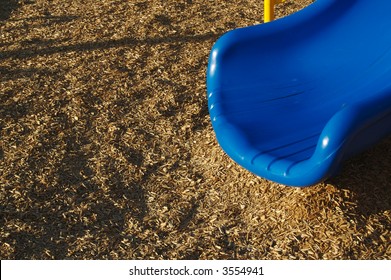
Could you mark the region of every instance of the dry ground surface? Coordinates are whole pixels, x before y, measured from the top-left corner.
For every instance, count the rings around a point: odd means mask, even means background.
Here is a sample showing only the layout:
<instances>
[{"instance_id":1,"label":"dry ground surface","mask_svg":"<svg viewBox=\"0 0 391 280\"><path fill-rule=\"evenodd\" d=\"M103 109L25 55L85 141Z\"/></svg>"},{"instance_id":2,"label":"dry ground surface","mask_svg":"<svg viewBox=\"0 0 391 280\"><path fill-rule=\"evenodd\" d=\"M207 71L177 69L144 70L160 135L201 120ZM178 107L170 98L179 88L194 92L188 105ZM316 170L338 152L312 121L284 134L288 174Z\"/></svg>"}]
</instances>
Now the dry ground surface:
<instances>
[{"instance_id":1,"label":"dry ground surface","mask_svg":"<svg viewBox=\"0 0 391 280\"><path fill-rule=\"evenodd\" d=\"M262 23L262 1L150 0L0 0L0 233L1 259L391 259L391 139L387 139L370 150L347 162L341 174L329 181L309 188L299 189L276 184L255 176L233 163L218 146L208 116L206 96L205 75L209 51L218 37L229 29ZM302 0L278 5L277 13L280 18L300 9L313 2Z\"/></svg>"}]
</instances>

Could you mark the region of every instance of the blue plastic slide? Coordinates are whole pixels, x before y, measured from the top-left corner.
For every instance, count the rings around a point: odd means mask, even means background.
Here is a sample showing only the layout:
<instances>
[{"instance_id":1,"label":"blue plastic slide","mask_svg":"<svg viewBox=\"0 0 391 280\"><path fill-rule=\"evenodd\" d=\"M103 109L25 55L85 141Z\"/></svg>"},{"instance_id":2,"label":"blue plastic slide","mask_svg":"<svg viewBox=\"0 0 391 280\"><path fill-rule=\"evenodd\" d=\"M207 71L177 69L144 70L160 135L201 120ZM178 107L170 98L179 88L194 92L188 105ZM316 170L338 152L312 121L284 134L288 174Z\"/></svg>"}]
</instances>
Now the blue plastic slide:
<instances>
[{"instance_id":1,"label":"blue plastic slide","mask_svg":"<svg viewBox=\"0 0 391 280\"><path fill-rule=\"evenodd\" d=\"M294 186L307 186L323 181L336 173L345 159L369 147L391 132L391 0L319 0L306 8L288 17L264 24L234 30L227 33L218 40L211 51L207 75L207 86L209 113L218 142L226 153L241 166L260 176L279 183Z\"/></svg>"}]
</instances>

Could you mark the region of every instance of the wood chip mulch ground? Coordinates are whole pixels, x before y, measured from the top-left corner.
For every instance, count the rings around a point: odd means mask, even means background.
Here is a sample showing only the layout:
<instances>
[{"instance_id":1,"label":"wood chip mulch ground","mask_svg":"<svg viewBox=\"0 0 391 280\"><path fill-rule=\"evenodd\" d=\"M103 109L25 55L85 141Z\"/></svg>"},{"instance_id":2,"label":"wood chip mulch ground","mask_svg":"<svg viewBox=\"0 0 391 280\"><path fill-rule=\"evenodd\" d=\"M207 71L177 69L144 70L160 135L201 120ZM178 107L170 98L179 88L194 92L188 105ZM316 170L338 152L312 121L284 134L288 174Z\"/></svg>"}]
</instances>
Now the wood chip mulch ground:
<instances>
[{"instance_id":1,"label":"wood chip mulch ground","mask_svg":"<svg viewBox=\"0 0 391 280\"><path fill-rule=\"evenodd\" d=\"M209 52L215 40L226 31L239 27L262 23L263 1L147 0L51 0L0 0L0 259L391 259L391 138L386 139L371 149L347 162L340 174L331 180L309 188L299 189L276 184L255 176L233 163L218 146L209 120L206 97L205 76ZM280 3L277 8L278 18L310 5L311 0Z\"/></svg>"}]
</instances>

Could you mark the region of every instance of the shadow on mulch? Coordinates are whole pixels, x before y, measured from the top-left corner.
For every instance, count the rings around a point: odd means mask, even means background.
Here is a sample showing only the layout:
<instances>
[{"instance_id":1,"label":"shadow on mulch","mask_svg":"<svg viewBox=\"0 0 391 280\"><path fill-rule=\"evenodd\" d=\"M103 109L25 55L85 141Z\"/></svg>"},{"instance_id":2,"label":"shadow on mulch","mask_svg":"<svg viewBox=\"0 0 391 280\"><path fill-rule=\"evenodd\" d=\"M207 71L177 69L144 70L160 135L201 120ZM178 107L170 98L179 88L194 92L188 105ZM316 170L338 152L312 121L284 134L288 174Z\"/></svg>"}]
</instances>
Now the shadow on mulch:
<instances>
[{"instance_id":1,"label":"shadow on mulch","mask_svg":"<svg viewBox=\"0 0 391 280\"><path fill-rule=\"evenodd\" d=\"M115 159L108 156L103 167L108 188L104 194L100 188L100 185L95 181L96 173L88 164L94 155L93 151L89 151L86 147L91 141L87 135L88 129L65 136L64 140L66 154L59 162L53 175L56 182L52 185L46 185L36 180L23 195L34 201L34 205L26 211L16 208L11 203L6 207L0 206L0 210L4 214L0 221L0 226L4 226L6 220L25 221L34 221L36 229L39 233L35 234L29 231L21 230L17 232L12 232L3 241L14 246L15 252L11 258L16 259L43 259L48 257L55 259L68 259L69 240L73 241L85 238L86 235L103 236L110 236L109 243L102 246L99 252L95 252L94 259L109 258L111 249L119 247L123 238L130 239L134 248L149 240L142 241L136 236L122 234L127 228L126 222L130 216L141 224L148 213L146 193L143 186L158 169L168 164L164 159L147 167L140 178L128 182L116 167ZM40 169L44 168L47 158L38 156L53 150L60 139L55 139L51 131L46 134L42 135L40 145L31 151L31 155L27 160L27 169L30 173L38 174ZM197 211L198 205L195 201L188 214L183 217L179 226L180 231L185 228ZM134 165L141 166L143 162L143 155L131 150L126 150L135 156L130 159ZM169 234L156 226L144 224L145 229L150 229L162 236ZM82 253L77 252L72 255L72 259L87 258ZM125 197L126 199L125 207L121 207L116 203ZM74 209L80 209L81 205L89 205L80 213ZM85 223L83 219L94 220L93 225ZM25 180L28 180L26 172L19 172L21 176L26 176ZM173 173L180 165L171 167Z\"/></svg>"},{"instance_id":2,"label":"shadow on mulch","mask_svg":"<svg viewBox=\"0 0 391 280\"><path fill-rule=\"evenodd\" d=\"M40 232L36 234L23 230L16 232L12 232L3 241L15 246L15 253L11 258L16 259L41 259L49 257L55 259L66 259L70 240L84 239L86 235L110 236L109 244L104 245L105 249L95 253L94 258L108 258L111 250L119 245L124 236L122 232L125 230L127 218L130 215L137 220L142 221L148 211L145 192L142 186L143 181L147 180L151 173L146 173L142 179L131 183L126 183L121 174L112 166L108 166L107 170L110 175L107 182L110 187L110 191L103 195L98 185L93 181L94 172L87 165L90 156L82 152L82 147L70 138L67 150L68 155L62 160L56 173L58 177L58 183L53 186L46 186L37 181L24 195L34 201L34 205L25 212L15 208L8 207L1 209L4 215L0 222L1 227L6 223L4 219L20 221L34 221L36 229ZM127 199L126 207L120 207L114 202L125 195ZM87 205L82 214L74 210L82 205ZM71 258L86 258L77 252ZM86 223L85 219L94 220L93 226ZM35 172L34 168L40 168L30 163L31 170ZM130 235L129 240L138 241ZM51 254L46 256L47 252Z\"/></svg>"},{"instance_id":3,"label":"shadow on mulch","mask_svg":"<svg viewBox=\"0 0 391 280\"><path fill-rule=\"evenodd\" d=\"M32 68L19 68L21 69L16 68L0 67L0 81L4 81L15 80L22 78L31 78L35 75L38 75L47 76L55 74L54 72L49 69L30 67Z\"/></svg>"},{"instance_id":4,"label":"shadow on mulch","mask_svg":"<svg viewBox=\"0 0 391 280\"><path fill-rule=\"evenodd\" d=\"M0 21L7 20L14 9L18 8L19 2L18 0L0 0Z\"/></svg>"},{"instance_id":5,"label":"shadow on mulch","mask_svg":"<svg viewBox=\"0 0 391 280\"><path fill-rule=\"evenodd\" d=\"M368 151L356 156L348 161L340 174L336 177L331 179L330 183L341 189L347 189L355 194L357 202L357 207L355 210L356 219L368 218L372 215L391 210L391 137L389 137L373 147Z\"/></svg>"},{"instance_id":6,"label":"shadow on mulch","mask_svg":"<svg viewBox=\"0 0 391 280\"><path fill-rule=\"evenodd\" d=\"M91 51L101 49L107 49L120 47L124 46L149 45L149 46L167 43L168 44L198 42L209 40L216 40L223 34L208 33L199 35L189 34L185 34L173 36L148 38L142 40L131 37L127 37L115 40L98 41L86 42L78 44L74 44L65 46L61 46L43 47L39 49L35 48L26 48L9 51L5 51L0 54L0 59L18 58L22 57L25 58L29 58L44 55L48 55L78 51ZM49 42L41 41L39 45L43 46L52 44L52 41Z\"/></svg>"}]
</instances>

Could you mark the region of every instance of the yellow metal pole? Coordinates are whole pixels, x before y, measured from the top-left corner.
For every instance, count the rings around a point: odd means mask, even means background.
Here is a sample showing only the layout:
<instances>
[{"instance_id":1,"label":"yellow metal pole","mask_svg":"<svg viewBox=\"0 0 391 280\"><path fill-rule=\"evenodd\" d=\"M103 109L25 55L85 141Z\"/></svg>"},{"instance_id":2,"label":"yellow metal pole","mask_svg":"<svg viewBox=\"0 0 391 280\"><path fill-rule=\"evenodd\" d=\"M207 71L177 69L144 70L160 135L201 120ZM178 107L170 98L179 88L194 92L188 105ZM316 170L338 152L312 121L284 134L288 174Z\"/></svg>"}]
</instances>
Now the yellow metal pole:
<instances>
[{"instance_id":1,"label":"yellow metal pole","mask_svg":"<svg viewBox=\"0 0 391 280\"><path fill-rule=\"evenodd\" d=\"M274 20L274 5L275 0L264 0L264 21L265 23Z\"/></svg>"},{"instance_id":2,"label":"yellow metal pole","mask_svg":"<svg viewBox=\"0 0 391 280\"><path fill-rule=\"evenodd\" d=\"M264 21L265 23L274 20L274 8L275 4L277 4L286 1L284 0L264 0Z\"/></svg>"}]
</instances>

